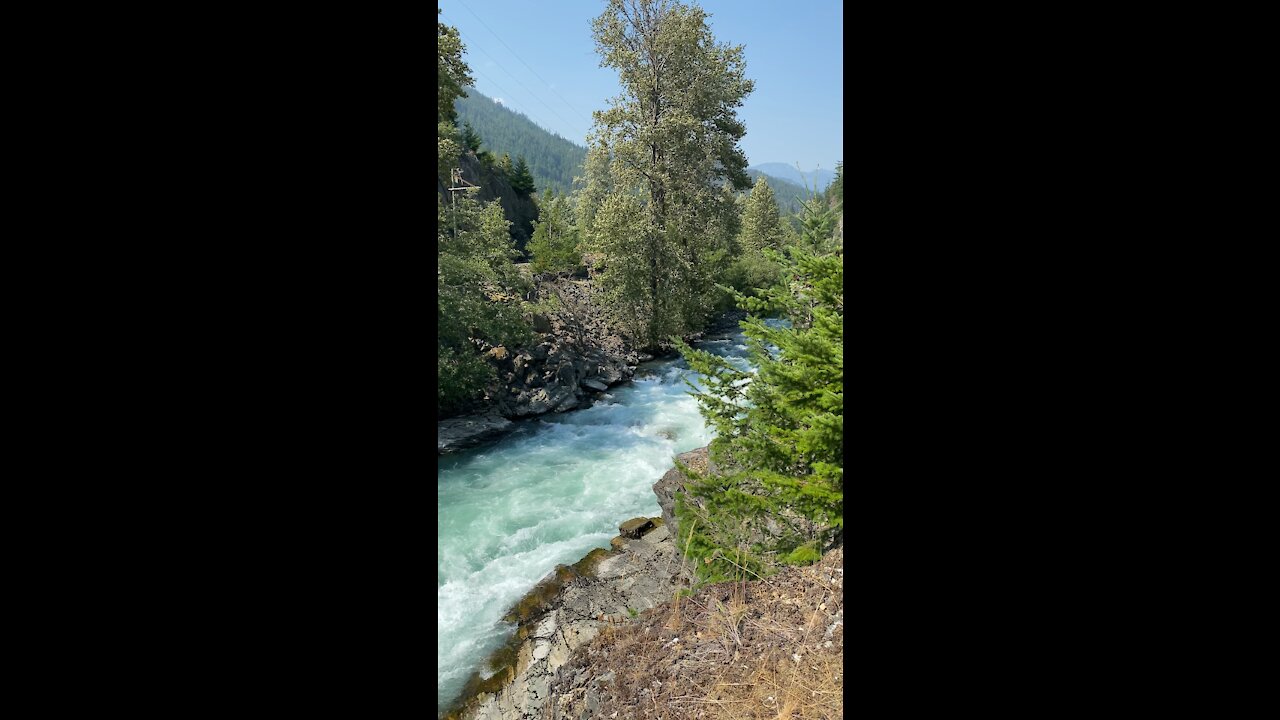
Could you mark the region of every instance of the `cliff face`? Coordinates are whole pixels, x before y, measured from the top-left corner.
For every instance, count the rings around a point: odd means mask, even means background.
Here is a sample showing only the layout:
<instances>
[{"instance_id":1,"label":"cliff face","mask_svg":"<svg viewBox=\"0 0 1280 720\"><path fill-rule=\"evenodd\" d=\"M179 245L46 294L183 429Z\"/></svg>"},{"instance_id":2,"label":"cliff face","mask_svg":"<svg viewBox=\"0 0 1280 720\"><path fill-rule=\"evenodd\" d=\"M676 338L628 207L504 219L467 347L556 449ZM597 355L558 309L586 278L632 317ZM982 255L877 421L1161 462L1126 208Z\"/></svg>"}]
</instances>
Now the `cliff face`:
<instances>
[{"instance_id":1,"label":"cliff face","mask_svg":"<svg viewBox=\"0 0 1280 720\"><path fill-rule=\"evenodd\" d=\"M465 180L481 188L473 194L482 204L496 199L500 201L506 219L512 222L511 233L517 248L523 253L532 233L532 223L538 216L537 205L531 197L518 194L512 188L507 179L499 169L485 166L473 153L464 152L457 162ZM445 201L449 200L448 191L443 183L438 180L438 191Z\"/></svg>"}]
</instances>

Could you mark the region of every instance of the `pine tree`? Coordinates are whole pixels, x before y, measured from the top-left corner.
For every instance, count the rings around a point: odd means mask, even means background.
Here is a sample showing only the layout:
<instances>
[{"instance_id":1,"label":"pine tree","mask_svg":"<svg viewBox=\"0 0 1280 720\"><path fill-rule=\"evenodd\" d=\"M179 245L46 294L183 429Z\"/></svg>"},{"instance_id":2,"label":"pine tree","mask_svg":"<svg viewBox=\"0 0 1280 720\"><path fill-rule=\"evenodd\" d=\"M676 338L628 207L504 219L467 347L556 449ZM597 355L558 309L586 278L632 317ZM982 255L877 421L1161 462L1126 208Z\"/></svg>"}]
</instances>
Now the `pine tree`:
<instances>
[{"instance_id":1,"label":"pine tree","mask_svg":"<svg viewBox=\"0 0 1280 720\"><path fill-rule=\"evenodd\" d=\"M607 269L601 280L634 340L652 347L671 334L680 334L701 325L721 295L715 284L717 270L708 261L733 210L733 195L721 184L728 179L733 190L749 187L745 157L737 144L746 131L735 113L754 86L744 75L743 47L717 44L701 8L667 0L610 0L604 13L593 21L593 35L604 66L618 70L622 93L607 110L597 113L589 148L583 217L590 247L605 253Z\"/></svg>"},{"instance_id":2,"label":"pine tree","mask_svg":"<svg viewBox=\"0 0 1280 720\"><path fill-rule=\"evenodd\" d=\"M815 255L793 246L785 258L774 254L786 267L787 283L756 298L737 295L740 305L753 313L743 325L756 374L738 370L723 358L678 344L690 367L706 376L703 391L694 390L702 413L718 432L709 449L718 472L700 475L686 469L692 480L687 489L697 503L680 496L676 505L681 529L692 529L690 552L706 578L736 577L738 567L765 574L778 563L803 563L816 560L824 546L843 533L843 255ZM766 321L761 315L779 313L787 322Z\"/></svg>"},{"instance_id":3,"label":"pine tree","mask_svg":"<svg viewBox=\"0 0 1280 720\"><path fill-rule=\"evenodd\" d=\"M765 249L780 250L784 236L779 210L771 187L763 176L758 178L749 198L747 199L743 213L741 238L740 243L743 248L758 252Z\"/></svg>"},{"instance_id":4,"label":"pine tree","mask_svg":"<svg viewBox=\"0 0 1280 720\"><path fill-rule=\"evenodd\" d=\"M512 187L518 194L529 195L535 192L535 185L527 164L523 156L518 156L514 169L511 181Z\"/></svg>"},{"instance_id":5,"label":"pine tree","mask_svg":"<svg viewBox=\"0 0 1280 720\"><path fill-rule=\"evenodd\" d=\"M510 181L514 176L514 169L509 153L504 153L498 164L499 168Z\"/></svg>"},{"instance_id":6,"label":"pine tree","mask_svg":"<svg viewBox=\"0 0 1280 720\"><path fill-rule=\"evenodd\" d=\"M482 140L476 132L470 122L465 122L462 133L462 140L465 147L473 152L478 152L482 144Z\"/></svg>"}]
</instances>

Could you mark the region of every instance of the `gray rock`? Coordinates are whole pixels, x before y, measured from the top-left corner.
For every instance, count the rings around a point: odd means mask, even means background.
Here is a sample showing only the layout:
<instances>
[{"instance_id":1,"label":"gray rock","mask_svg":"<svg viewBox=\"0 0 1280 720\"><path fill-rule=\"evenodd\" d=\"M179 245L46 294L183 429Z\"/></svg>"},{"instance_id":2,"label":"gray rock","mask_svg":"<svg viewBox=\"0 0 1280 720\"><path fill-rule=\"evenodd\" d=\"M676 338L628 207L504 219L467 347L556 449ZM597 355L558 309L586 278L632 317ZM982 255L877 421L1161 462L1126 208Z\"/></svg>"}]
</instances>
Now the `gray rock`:
<instances>
[{"instance_id":1,"label":"gray rock","mask_svg":"<svg viewBox=\"0 0 1280 720\"><path fill-rule=\"evenodd\" d=\"M565 412L578 408L580 401L575 395L571 394L555 406L555 411L559 413Z\"/></svg>"},{"instance_id":2,"label":"gray rock","mask_svg":"<svg viewBox=\"0 0 1280 720\"><path fill-rule=\"evenodd\" d=\"M673 467L665 473L661 479L653 485L653 490L658 499L662 512L663 519L671 533L678 537L678 527L674 514L675 494L683 491L686 478L677 468ZM677 456L676 460L681 463L696 468L705 467L708 463L708 449L704 447ZM692 501L696 502L696 498L688 497Z\"/></svg>"},{"instance_id":3,"label":"gray rock","mask_svg":"<svg viewBox=\"0 0 1280 720\"><path fill-rule=\"evenodd\" d=\"M608 385L595 378L587 378L580 383L585 387L598 392L603 392L608 389Z\"/></svg>"},{"instance_id":4,"label":"gray rock","mask_svg":"<svg viewBox=\"0 0 1280 720\"><path fill-rule=\"evenodd\" d=\"M448 419L438 422L438 454L447 454L479 445L504 433L512 424L510 420L496 415L488 415Z\"/></svg>"}]
</instances>

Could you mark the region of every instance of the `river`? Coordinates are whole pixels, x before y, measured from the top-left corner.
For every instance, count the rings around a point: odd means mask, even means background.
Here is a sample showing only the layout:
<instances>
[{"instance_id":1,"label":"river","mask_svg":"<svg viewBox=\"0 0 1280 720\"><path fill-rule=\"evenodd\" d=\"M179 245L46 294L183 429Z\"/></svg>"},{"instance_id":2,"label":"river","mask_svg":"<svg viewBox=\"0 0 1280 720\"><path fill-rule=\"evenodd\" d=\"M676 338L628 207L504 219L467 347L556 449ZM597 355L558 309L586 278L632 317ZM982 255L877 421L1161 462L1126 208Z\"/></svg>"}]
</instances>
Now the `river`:
<instances>
[{"instance_id":1,"label":"river","mask_svg":"<svg viewBox=\"0 0 1280 720\"><path fill-rule=\"evenodd\" d=\"M607 548L620 523L636 516L657 516L661 512L651 486L671 467L675 455L706 445L712 438L684 381L700 379L680 358L642 364L634 380L609 390L591 408L516 423L512 432L492 444L440 458L438 465L438 709L441 713L458 696L467 678L515 629L500 620L507 610L558 564L573 564L594 548ZM746 368L744 337L739 330L725 339L702 341L697 347L731 359L737 367Z\"/></svg>"}]
</instances>

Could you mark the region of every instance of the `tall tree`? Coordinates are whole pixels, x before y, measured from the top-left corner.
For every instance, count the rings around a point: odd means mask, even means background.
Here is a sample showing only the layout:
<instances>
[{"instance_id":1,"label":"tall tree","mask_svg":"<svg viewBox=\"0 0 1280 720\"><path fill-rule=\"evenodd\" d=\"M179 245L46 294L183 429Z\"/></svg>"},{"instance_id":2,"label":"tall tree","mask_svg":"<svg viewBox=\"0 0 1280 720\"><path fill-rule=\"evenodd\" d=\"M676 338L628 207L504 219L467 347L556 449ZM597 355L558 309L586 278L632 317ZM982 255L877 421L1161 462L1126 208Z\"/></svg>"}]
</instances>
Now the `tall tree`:
<instances>
[{"instance_id":1,"label":"tall tree","mask_svg":"<svg viewBox=\"0 0 1280 720\"><path fill-rule=\"evenodd\" d=\"M474 82L469 73L469 68L462 59L463 45L457 29L438 21L438 121L446 121L455 125L457 116L454 101L460 97L466 97L465 88ZM443 11L438 8L438 15Z\"/></svg>"},{"instance_id":2,"label":"tall tree","mask_svg":"<svg viewBox=\"0 0 1280 720\"><path fill-rule=\"evenodd\" d=\"M757 252L767 249L780 250L785 237L777 203L771 185L761 176L757 180L749 198L747 199L743 213L740 243L744 248Z\"/></svg>"},{"instance_id":3,"label":"tall tree","mask_svg":"<svg viewBox=\"0 0 1280 720\"><path fill-rule=\"evenodd\" d=\"M512 188L518 193L524 195L532 194L535 190L534 181L527 164L523 156L518 156L511 179Z\"/></svg>"},{"instance_id":4,"label":"tall tree","mask_svg":"<svg viewBox=\"0 0 1280 720\"><path fill-rule=\"evenodd\" d=\"M623 93L610 101L610 109L596 112L588 159L585 217L589 244L605 253L608 269L602 279L634 338L651 347L669 335L683 333L704 321L718 295L713 269L706 260L734 203L731 190L749 188L745 157L737 144L746 132L736 113L754 84L746 78L742 47L716 43L703 9L674 0L610 0L605 11L593 21L593 34L602 65L617 70ZM721 184L728 179L730 192Z\"/></svg>"},{"instance_id":5,"label":"tall tree","mask_svg":"<svg viewBox=\"0 0 1280 720\"><path fill-rule=\"evenodd\" d=\"M758 297L737 296L741 306L753 314L743 325L755 374L738 370L723 358L682 345L678 346L691 367L706 376L704 391L694 390L702 413L718 432L709 449L719 469L715 474L693 474L689 491L700 503L679 499L676 507L681 529L695 527L689 552L707 577L733 577L736 564L761 572L775 562L803 563L817 559L824 544L843 533L843 254L816 255L791 246L784 262L788 281ZM783 322L764 320L766 315L780 315Z\"/></svg>"},{"instance_id":6,"label":"tall tree","mask_svg":"<svg viewBox=\"0 0 1280 720\"><path fill-rule=\"evenodd\" d=\"M476 132L470 122L465 122L463 128L461 138L465 147L473 152L479 151L482 143L482 139Z\"/></svg>"}]
</instances>

